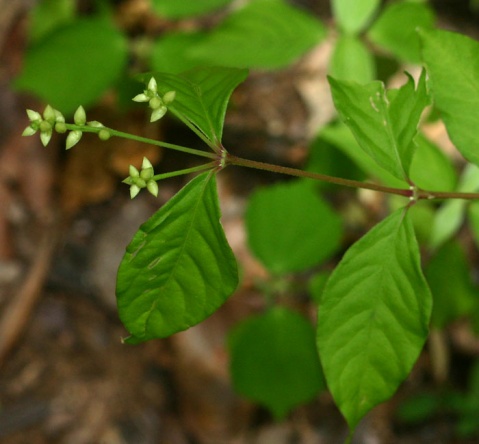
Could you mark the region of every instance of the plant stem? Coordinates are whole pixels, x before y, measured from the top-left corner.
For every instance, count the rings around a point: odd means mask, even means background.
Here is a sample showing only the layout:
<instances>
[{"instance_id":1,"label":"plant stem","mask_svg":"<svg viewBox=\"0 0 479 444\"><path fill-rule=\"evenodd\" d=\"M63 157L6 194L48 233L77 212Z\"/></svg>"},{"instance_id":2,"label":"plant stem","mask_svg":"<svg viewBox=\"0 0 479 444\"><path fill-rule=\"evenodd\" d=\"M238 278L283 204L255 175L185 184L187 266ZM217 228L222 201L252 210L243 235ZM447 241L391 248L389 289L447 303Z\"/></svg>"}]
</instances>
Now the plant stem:
<instances>
[{"instance_id":1,"label":"plant stem","mask_svg":"<svg viewBox=\"0 0 479 444\"><path fill-rule=\"evenodd\" d=\"M226 155L226 165L234 165L263 170L275 173L291 175L293 176L312 179L349 187L365 189L391 194L399 195L417 200L448 199L457 199L474 200L479 199L479 193L459 192L441 192L421 190L417 190L414 197L414 190L410 188L404 189L389 187L377 184L335 177L319 173L310 172L298 169L255 161L238 157L230 154Z\"/></svg>"},{"instance_id":2,"label":"plant stem","mask_svg":"<svg viewBox=\"0 0 479 444\"><path fill-rule=\"evenodd\" d=\"M180 170L175 171L161 174L153 175L152 179L156 181L173 177L207 170L212 170L217 166L217 162L208 162L210 163L203 164L198 166Z\"/></svg>"},{"instance_id":3,"label":"plant stem","mask_svg":"<svg viewBox=\"0 0 479 444\"><path fill-rule=\"evenodd\" d=\"M182 152L212 159L217 159L217 154L211 152L198 150L177 145L155 140L131 134L105 127L80 126L73 124L66 124L66 128L69 130L79 130L83 132L96 133L103 129L107 130L111 135L157 146Z\"/></svg>"},{"instance_id":4,"label":"plant stem","mask_svg":"<svg viewBox=\"0 0 479 444\"><path fill-rule=\"evenodd\" d=\"M288 167L270 164L242 158L228 154L226 161L226 165L234 165L263 170L281 174L285 174L303 178L307 178L350 187L367 189L392 194L400 195L406 197L411 197L412 193L411 189L403 189L383 186L377 184L358 181L335 177Z\"/></svg>"}]
</instances>

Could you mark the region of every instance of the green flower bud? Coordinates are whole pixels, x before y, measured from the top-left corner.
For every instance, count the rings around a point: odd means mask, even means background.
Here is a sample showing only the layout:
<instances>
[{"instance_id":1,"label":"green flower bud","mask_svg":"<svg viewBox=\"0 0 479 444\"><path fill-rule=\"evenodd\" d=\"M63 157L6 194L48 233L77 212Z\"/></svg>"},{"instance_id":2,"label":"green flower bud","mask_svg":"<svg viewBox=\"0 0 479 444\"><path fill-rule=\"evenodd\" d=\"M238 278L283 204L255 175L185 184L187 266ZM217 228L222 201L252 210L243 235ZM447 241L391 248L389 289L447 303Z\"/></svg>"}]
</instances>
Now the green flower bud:
<instances>
[{"instance_id":1,"label":"green flower bud","mask_svg":"<svg viewBox=\"0 0 479 444\"><path fill-rule=\"evenodd\" d=\"M148 158L144 157L143 156L142 165L142 169L146 169L149 168L153 169L153 165L151 163Z\"/></svg>"},{"instance_id":2,"label":"green flower bud","mask_svg":"<svg viewBox=\"0 0 479 444\"><path fill-rule=\"evenodd\" d=\"M65 119L63 115L60 111L56 110L54 110L55 116L55 122L60 123L65 123Z\"/></svg>"},{"instance_id":3,"label":"green flower bud","mask_svg":"<svg viewBox=\"0 0 479 444\"><path fill-rule=\"evenodd\" d=\"M42 117L38 112L28 109L26 111L29 119L31 122L40 121L42 120Z\"/></svg>"},{"instance_id":4,"label":"green flower bud","mask_svg":"<svg viewBox=\"0 0 479 444\"><path fill-rule=\"evenodd\" d=\"M37 129L35 129L30 126L29 126L23 131L22 136L30 136L36 133L37 131Z\"/></svg>"},{"instance_id":5,"label":"green flower bud","mask_svg":"<svg viewBox=\"0 0 479 444\"><path fill-rule=\"evenodd\" d=\"M48 131L41 131L40 136L41 141L44 146L47 146L52 136L52 131L51 129Z\"/></svg>"},{"instance_id":6,"label":"green flower bud","mask_svg":"<svg viewBox=\"0 0 479 444\"><path fill-rule=\"evenodd\" d=\"M168 92L164 94L163 99L164 103L167 105L173 102L176 96L176 91L168 91Z\"/></svg>"},{"instance_id":7,"label":"green flower bud","mask_svg":"<svg viewBox=\"0 0 479 444\"><path fill-rule=\"evenodd\" d=\"M154 77L152 77L149 82L148 85L148 90L154 93L157 93L157 83Z\"/></svg>"},{"instance_id":8,"label":"green flower bud","mask_svg":"<svg viewBox=\"0 0 479 444\"><path fill-rule=\"evenodd\" d=\"M67 130L66 124L62 122L58 122L55 124L55 128L56 132L62 134L66 132Z\"/></svg>"},{"instance_id":9,"label":"green flower bud","mask_svg":"<svg viewBox=\"0 0 479 444\"><path fill-rule=\"evenodd\" d=\"M70 149L78 143L82 136L82 132L79 130L74 130L69 133L66 140L66 149L68 150Z\"/></svg>"},{"instance_id":10,"label":"green flower bud","mask_svg":"<svg viewBox=\"0 0 479 444\"><path fill-rule=\"evenodd\" d=\"M99 133L98 132L98 136L102 141L106 141L111 137L111 133L107 130L105 129L101 129Z\"/></svg>"},{"instance_id":11,"label":"green flower bud","mask_svg":"<svg viewBox=\"0 0 479 444\"><path fill-rule=\"evenodd\" d=\"M156 197L158 196L159 188L157 182L152 179L148 181L146 185L147 189L152 195Z\"/></svg>"},{"instance_id":12,"label":"green flower bud","mask_svg":"<svg viewBox=\"0 0 479 444\"><path fill-rule=\"evenodd\" d=\"M74 120L75 124L80 125L85 125L86 121L86 114L84 108L81 106L79 106L75 112L74 115Z\"/></svg>"},{"instance_id":13,"label":"green flower bud","mask_svg":"<svg viewBox=\"0 0 479 444\"><path fill-rule=\"evenodd\" d=\"M50 105L47 105L45 109L43 114L44 120L48 120L55 121L56 116L55 111Z\"/></svg>"},{"instance_id":14,"label":"green flower bud","mask_svg":"<svg viewBox=\"0 0 479 444\"><path fill-rule=\"evenodd\" d=\"M145 168L147 169L142 169L140 173L140 177L146 181L150 180L153 177L154 173L153 168Z\"/></svg>"},{"instance_id":15,"label":"green flower bud","mask_svg":"<svg viewBox=\"0 0 479 444\"><path fill-rule=\"evenodd\" d=\"M130 165L129 168L129 175L132 179L133 178L139 177L140 173L139 173L138 169L137 169L132 165Z\"/></svg>"},{"instance_id":16,"label":"green flower bud","mask_svg":"<svg viewBox=\"0 0 479 444\"><path fill-rule=\"evenodd\" d=\"M166 114L167 110L166 106L161 106L161 107L154 110L153 111L150 118L150 122L154 122L160 119Z\"/></svg>"},{"instance_id":17,"label":"green flower bud","mask_svg":"<svg viewBox=\"0 0 479 444\"><path fill-rule=\"evenodd\" d=\"M51 132L52 128L52 124L49 122L45 120L43 120L40 124L39 128L41 132Z\"/></svg>"},{"instance_id":18,"label":"green flower bud","mask_svg":"<svg viewBox=\"0 0 479 444\"><path fill-rule=\"evenodd\" d=\"M162 100L158 97L153 97L149 102L149 104L150 108L154 110L159 108L164 105L163 104Z\"/></svg>"},{"instance_id":19,"label":"green flower bud","mask_svg":"<svg viewBox=\"0 0 479 444\"><path fill-rule=\"evenodd\" d=\"M138 185L132 184L130 188L130 195L131 199L132 199L137 196L140 191L140 187L136 186Z\"/></svg>"},{"instance_id":20,"label":"green flower bud","mask_svg":"<svg viewBox=\"0 0 479 444\"><path fill-rule=\"evenodd\" d=\"M150 99L146 94L142 93L137 95L132 99L132 100L136 102L148 102Z\"/></svg>"}]
</instances>

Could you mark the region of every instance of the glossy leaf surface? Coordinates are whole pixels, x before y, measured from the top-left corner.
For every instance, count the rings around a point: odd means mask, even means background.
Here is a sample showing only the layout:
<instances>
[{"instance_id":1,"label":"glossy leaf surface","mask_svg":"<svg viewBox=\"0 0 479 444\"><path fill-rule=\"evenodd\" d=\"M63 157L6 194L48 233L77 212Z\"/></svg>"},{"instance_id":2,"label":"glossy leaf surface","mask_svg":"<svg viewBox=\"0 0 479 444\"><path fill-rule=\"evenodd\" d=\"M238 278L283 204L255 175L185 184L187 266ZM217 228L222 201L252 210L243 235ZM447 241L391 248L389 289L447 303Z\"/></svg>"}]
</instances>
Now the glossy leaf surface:
<instances>
[{"instance_id":1,"label":"glossy leaf surface","mask_svg":"<svg viewBox=\"0 0 479 444\"><path fill-rule=\"evenodd\" d=\"M216 189L215 176L210 173L203 173L191 181L141 226L128 247L119 268L117 280L117 301L120 318L131 335L125 342L134 343L168 336L200 322L217 310L234 291L238 282L236 262L219 221L220 215Z\"/></svg>"},{"instance_id":2,"label":"glossy leaf surface","mask_svg":"<svg viewBox=\"0 0 479 444\"><path fill-rule=\"evenodd\" d=\"M339 247L342 234L342 225L340 217L326 204L306 181L296 180L288 183L284 183L260 189L254 193L250 199L245 216L245 220L249 246L255 255L268 269L272 274L283 274L303 270L317 264L331 256Z\"/></svg>"},{"instance_id":3,"label":"glossy leaf surface","mask_svg":"<svg viewBox=\"0 0 479 444\"><path fill-rule=\"evenodd\" d=\"M374 82L364 85L349 81L345 81L329 78L334 104L342 119L351 130L363 151L367 153L377 163L396 177L403 180L409 178L409 170L415 147L413 141L422 112L429 103L429 99L426 89L425 73L423 72L415 90L413 78L409 77L407 83L398 90L386 90L382 82Z\"/></svg>"},{"instance_id":4,"label":"glossy leaf surface","mask_svg":"<svg viewBox=\"0 0 479 444\"><path fill-rule=\"evenodd\" d=\"M180 74L158 73L150 73L144 74L138 77L146 83L154 76L157 82L159 91L163 94L169 91L176 91L176 98L168 107L176 116L191 128L211 146L220 147L225 114L230 95L236 86L246 78L248 71L244 69L210 67L208 68L197 68Z\"/></svg>"},{"instance_id":5,"label":"glossy leaf surface","mask_svg":"<svg viewBox=\"0 0 479 444\"><path fill-rule=\"evenodd\" d=\"M431 312L432 297L421 270L419 251L411 221L404 209L400 209L378 224L350 248L332 274L324 290L318 309L318 321L317 342L326 381L336 403L352 429L370 409L391 397L409 373L421 350L428 333L428 325Z\"/></svg>"},{"instance_id":6,"label":"glossy leaf surface","mask_svg":"<svg viewBox=\"0 0 479 444\"><path fill-rule=\"evenodd\" d=\"M237 326L230 335L229 344L231 359L230 367L234 386L238 392L268 408L279 421L294 407L310 400L325 386L315 344L314 328L305 318L298 314L282 307L276 307L264 314L249 318Z\"/></svg>"},{"instance_id":7,"label":"glossy leaf surface","mask_svg":"<svg viewBox=\"0 0 479 444\"><path fill-rule=\"evenodd\" d=\"M479 42L462 35L445 31L435 30L421 30L423 60L426 66L430 79L432 92L436 106L440 111L450 137L453 142L464 157L474 164L479 165L479 151L477 147L477 123L479 119Z\"/></svg>"}]
</instances>

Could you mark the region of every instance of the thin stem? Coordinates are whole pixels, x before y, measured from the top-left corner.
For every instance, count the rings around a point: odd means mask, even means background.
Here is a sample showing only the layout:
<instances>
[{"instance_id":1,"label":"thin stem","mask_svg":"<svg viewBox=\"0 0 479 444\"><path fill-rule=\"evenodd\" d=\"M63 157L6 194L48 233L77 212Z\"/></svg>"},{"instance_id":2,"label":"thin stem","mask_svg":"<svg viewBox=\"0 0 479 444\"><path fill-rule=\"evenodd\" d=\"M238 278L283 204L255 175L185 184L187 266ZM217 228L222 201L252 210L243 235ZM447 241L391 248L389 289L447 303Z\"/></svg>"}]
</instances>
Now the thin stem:
<instances>
[{"instance_id":1,"label":"thin stem","mask_svg":"<svg viewBox=\"0 0 479 444\"><path fill-rule=\"evenodd\" d=\"M420 190L418 193L418 200L425 199L458 199L471 200L475 200L479 199L479 193L465 192L442 192L428 191Z\"/></svg>"},{"instance_id":2,"label":"thin stem","mask_svg":"<svg viewBox=\"0 0 479 444\"><path fill-rule=\"evenodd\" d=\"M153 175L152 179L156 181L173 177L208 170L212 170L217 166L217 162L208 162L210 163L203 164L198 166L180 170L175 171L161 174Z\"/></svg>"},{"instance_id":3,"label":"thin stem","mask_svg":"<svg viewBox=\"0 0 479 444\"><path fill-rule=\"evenodd\" d=\"M393 194L409 197L413 194L410 189L403 189L383 186L381 185L353 180L340 178L293 168L270 164L242 158L228 154L226 161L226 165L235 165L264 170L276 173L290 175L298 177L307 178L350 187L368 189Z\"/></svg>"},{"instance_id":4,"label":"thin stem","mask_svg":"<svg viewBox=\"0 0 479 444\"><path fill-rule=\"evenodd\" d=\"M157 146L203 157L211 159L216 159L218 155L212 152L198 150L177 145L155 140L131 134L105 127L80 126L73 124L66 124L66 128L70 130L79 130L83 132L96 133L103 129L107 130L111 135Z\"/></svg>"}]
</instances>

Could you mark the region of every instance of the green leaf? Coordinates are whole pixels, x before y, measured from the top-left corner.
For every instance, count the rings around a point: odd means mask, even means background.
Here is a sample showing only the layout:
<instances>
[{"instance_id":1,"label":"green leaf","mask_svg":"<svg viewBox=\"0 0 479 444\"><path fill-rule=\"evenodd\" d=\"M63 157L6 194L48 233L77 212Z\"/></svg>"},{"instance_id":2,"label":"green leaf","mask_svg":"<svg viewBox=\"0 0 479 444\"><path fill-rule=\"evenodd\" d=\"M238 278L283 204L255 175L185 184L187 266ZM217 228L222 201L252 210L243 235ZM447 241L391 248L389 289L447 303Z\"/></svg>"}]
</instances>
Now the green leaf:
<instances>
[{"instance_id":1,"label":"green leaf","mask_svg":"<svg viewBox=\"0 0 479 444\"><path fill-rule=\"evenodd\" d=\"M151 0L153 10L158 14L171 19L174 19L205 14L231 3L232 0L202 0L190 1L168 0Z\"/></svg>"},{"instance_id":2,"label":"green leaf","mask_svg":"<svg viewBox=\"0 0 479 444\"><path fill-rule=\"evenodd\" d=\"M317 344L327 384L340 410L353 430L364 415L376 405L390 398L408 374L420 353L428 332L428 326L431 310L431 294L421 270L419 250L410 218L404 209L400 209L378 224L348 250L328 281L318 308Z\"/></svg>"},{"instance_id":3,"label":"green leaf","mask_svg":"<svg viewBox=\"0 0 479 444\"><path fill-rule=\"evenodd\" d=\"M375 77L375 62L371 53L366 47L362 41L355 36L345 35L341 35L336 42L331 58L329 68L329 73L332 77L343 80L353 80L362 83L371 82Z\"/></svg>"},{"instance_id":4,"label":"green leaf","mask_svg":"<svg viewBox=\"0 0 479 444\"><path fill-rule=\"evenodd\" d=\"M400 59L410 62L417 63L421 61L419 37L416 32L417 28L430 28L434 27L435 17L431 8L424 4L406 2L389 4L382 13L369 30L367 35L370 40L376 44L389 51Z\"/></svg>"},{"instance_id":5,"label":"green leaf","mask_svg":"<svg viewBox=\"0 0 479 444\"><path fill-rule=\"evenodd\" d=\"M409 75L407 83L398 90L386 91L383 83L378 81L363 85L349 81L345 81L329 78L334 104L342 119L351 130L363 151L367 153L377 163L396 177L403 180L408 178L409 170L415 147L413 141L422 112L429 103L426 87L425 73L423 72L418 82L417 89L414 88L414 80Z\"/></svg>"},{"instance_id":6,"label":"green leaf","mask_svg":"<svg viewBox=\"0 0 479 444\"><path fill-rule=\"evenodd\" d=\"M477 301L476 290L472 285L467 258L463 250L457 242L449 242L440 248L428 264L425 270L425 274L433 295L434 301L431 322L432 325L440 329L444 328L451 322L463 316L471 313Z\"/></svg>"},{"instance_id":7,"label":"green leaf","mask_svg":"<svg viewBox=\"0 0 479 444\"><path fill-rule=\"evenodd\" d=\"M357 34L367 26L372 19L380 4L380 0L332 0L333 15L342 30L350 34Z\"/></svg>"},{"instance_id":8,"label":"green leaf","mask_svg":"<svg viewBox=\"0 0 479 444\"><path fill-rule=\"evenodd\" d=\"M117 300L120 319L131 335L125 342L138 343L151 339L165 337L186 329L200 322L216 311L235 290L238 280L236 262L219 221L220 211L217 197L215 176L207 172L198 176L190 182L147 221L141 226L128 247L119 268L117 280Z\"/></svg>"},{"instance_id":9,"label":"green leaf","mask_svg":"<svg viewBox=\"0 0 479 444\"><path fill-rule=\"evenodd\" d=\"M180 73L194 68L200 66L202 62L188 55L189 49L196 45L206 34L197 30L196 32L175 32L163 35L154 42L152 49L150 63L153 71L157 71L175 73Z\"/></svg>"},{"instance_id":10,"label":"green leaf","mask_svg":"<svg viewBox=\"0 0 479 444\"><path fill-rule=\"evenodd\" d=\"M37 3L36 3L30 13L28 31L30 42L37 42L55 29L73 20L75 16L75 0L43 0Z\"/></svg>"},{"instance_id":11,"label":"green leaf","mask_svg":"<svg viewBox=\"0 0 479 444\"><path fill-rule=\"evenodd\" d=\"M176 98L168 107L177 117L193 130L212 147L220 148L225 114L230 95L236 86L247 78L248 71L244 69L213 67L194 69L180 74L160 73L149 73L140 75L139 79L147 83L153 75L157 81L159 93L163 94L169 91L176 91Z\"/></svg>"},{"instance_id":12,"label":"green leaf","mask_svg":"<svg viewBox=\"0 0 479 444\"><path fill-rule=\"evenodd\" d=\"M281 0L265 0L251 2L228 17L209 34L196 45L187 49L187 55L206 64L237 67L272 69L288 66L325 37L326 31L320 21Z\"/></svg>"},{"instance_id":13,"label":"green leaf","mask_svg":"<svg viewBox=\"0 0 479 444\"><path fill-rule=\"evenodd\" d=\"M315 345L314 330L311 324L300 315L284 308L276 307L264 314L249 318L237 326L231 333L229 339L229 346L231 358L230 368L234 387L241 394L267 407L279 421L294 407L310 400L325 386Z\"/></svg>"},{"instance_id":14,"label":"green leaf","mask_svg":"<svg viewBox=\"0 0 479 444\"><path fill-rule=\"evenodd\" d=\"M451 238L459 229L463 225L467 201L460 199L452 199L444 203L436 213L433 226L431 230L430 247L434 249L438 247ZM466 167L461 177L457 190L459 192L475 192L479 190L479 168L469 163Z\"/></svg>"},{"instance_id":15,"label":"green leaf","mask_svg":"<svg viewBox=\"0 0 479 444\"><path fill-rule=\"evenodd\" d=\"M410 175L413 182L420 188L431 191L450 191L454 190L457 184L457 175L456 170L450 158L439 148L435 144L429 140L420 132L414 140L417 146L410 168Z\"/></svg>"},{"instance_id":16,"label":"green leaf","mask_svg":"<svg viewBox=\"0 0 479 444\"><path fill-rule=\"evenodd\" d=\"M126 41L123 35L107 21L102 19L82 19L75 22L50 34L36 45L27 50L23 70L15 83L16 88L23 91L31 92L61 111L65 114L72 113L80 105L87 106L95 102L120 76L125 66L127 59L127 48Z\"/></svg>"},{"instance_id":17,"label":"green leaf","mask_svg":"<svg viewBox=\"0 0 479 444\"><path fill-rule=\"evenodd\" d=\"M331 256L339 247L342 234L342 225L340 217L325 203L306 181L297 180L260 189L251 196L246 211L245 220L249 246L254 254L267 268L271 273L282 274L304 270L322 262Z\"/></svg>"},{"instance_id":18,"label":"green leaf","mask_svg":"<svg viewBox=\"0 0 479 444\"><path fill-rule=\"evenodd\" d=\"M420 34L423 47L423 57L430 79L432 92L436 106L440 112L451 140L466 159L479 166L479 151L477 147L477 123L479 119L479 43L463 35L437 30L422 30Z\"/></svg>"},{"instance_id":19,"label":"green leaf","mask_svg":"<svg viewBox=\"0 0 479 444\"><path fill-rule=\"evenodd\" d=\"M371 177L378 179L386 185L394 187L403 188L407 186L406 182L397 178L385 169L378 165L366 152L361 149L353 135L346 125L340 122L329 125L323 128L318 137L322 140L335 146L350 158L367 174Z\"/></svg>"}]
</instances>

